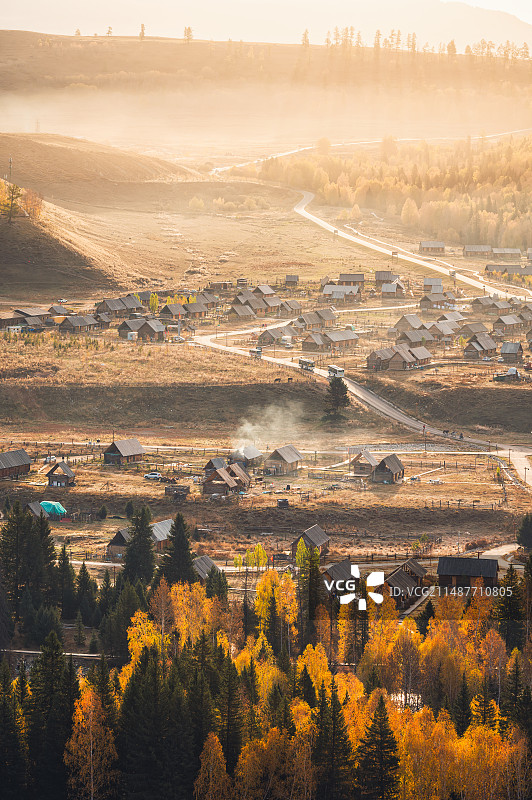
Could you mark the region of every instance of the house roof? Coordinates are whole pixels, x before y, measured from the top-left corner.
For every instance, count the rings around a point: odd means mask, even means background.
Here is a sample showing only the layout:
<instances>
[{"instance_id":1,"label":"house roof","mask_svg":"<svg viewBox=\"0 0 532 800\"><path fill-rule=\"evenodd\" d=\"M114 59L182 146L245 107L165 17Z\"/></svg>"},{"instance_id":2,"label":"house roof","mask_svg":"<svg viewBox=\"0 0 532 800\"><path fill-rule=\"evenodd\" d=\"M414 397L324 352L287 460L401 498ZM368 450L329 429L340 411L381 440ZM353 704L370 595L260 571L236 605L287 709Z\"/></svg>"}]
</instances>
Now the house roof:
<instances>
[{"instance_id":1,"label":"house roof","mask_svg":"<svg viewBox=\"0 0 532 800\"><path fill-rule=\"evenodd\" d=\"M207 308L200 303L196 302L186 303L183 307L187 313L207 313Z\"/></svg>"},{"instance_id":2,"label":"house roof","mask_svg":"<svg viewBox=\"0 0 532 800\"><path fill-rule=\"evenodd\" d=\"M124 310L125 306L121 299L115 298L116 299L108 298L104 298L98 306L105 304L110 311L117 311Z\"/></svg>"},{"instance_id":3,"label":"house roof","mask_svg":"<svg viewBox=\"0 0 532 800\"><path fill-rule=\"evenodd\" d=\"M119 332L122 330L137 331L145 324L146 320L143 318L139 318L137 319L130 319L124 320L118 327Z\"/></svg>"},{"instance_id":4,"label":"house roof","mask_svg":"<svg viewBox=\"0 0 532 800\"><path fill-rule=\"evenodd\" d=\"M40 502L36 501L32 501L26 505L26 509L27 509L36 517L40 517L41 513L43 514L45 518L49 518L49 514L43 507Z\"/></svg>"},{"instance_id":5,"label":"house roof","mask_svg":"<svg viewBox=\"0 0 532 800\"><path fill-rule=\"evenodd\" d=\"M514 354L516 355L523 350L522 346L520 342L503 342L501 348L501 352L500 350L501 355L507 355Z\"/></svg>"},{"instance_id":6,"label":"house roof","mask_svg":"<svg viewBox=\"0 0 532 800\"><path fill-rule=\"evenodd\" d=\"M464 558L449 556L439 557L437 571L437 575L448 576L461 576L495 578L497 577L498 563L497 559Z\"/></svg>"},{"instance_id":7,"label":"house roof","mask_svg":"<svg viewBox=\"0 0 532 800\"><path fill-rule=\"evenodd\" d=\"M42 308L33 308L18 308L14 311L21 314L25 317L49 317L49 312Z\"/></svg>"},{"instance_id":8,"label":"house roof","mask_svg":"<svg viewBox=\"0 0 532 800\"><path fill-rule=\"evenodd\" d=\"M413 329L417 329L423 327L423 323L419 317L415 314L406 314L401 317L396 325L403 320L409 324Z\"/></svg>"},{"instance_id":9,"label":"house roof","mask_svg":"<svg viewBox=\"0 0 532 800\"><path fill-rule=\"evenodd\" d=\"M323 309L317 309L315 313L316 313L321 320L326 321L332 321L336 320L337 316L332 309L328 308Z\"/></svg>"},{"instance_id":10,"label":"house roof","mask_svg":"<svg viewBox=\"0 0 532 800\"><path fill-rule=\"evenodd\" d=\"M461 321L465 319L461 312L457 311L448 311L441 315L438 319L438 321Z\"/></svg>"},{"instance_id":11,"label":"house roof","mask_svg":"<svg viewBox=\"0 0 532 800\"><path fill-rule=\"evenodd\" d=\"M352 464L364 460L373 467L377 466L378 462L371 452L366 449L364 449L357 453L354 457L351 462Z\"/></svg>"},{"instance_id":12,"label":"house roof","mask_svg":"<svg viewBox=\"0 0 532 800\"><path fill-rule=\"evenodd\" d=\"M298 282L299 280L299 276L297 275L286 275L285 281L290 282Z\"/></svg>"},{"instance_id":13,"label":"house roof","mask_svg":"<svg viewBox=\"0 0 532 800\"><path fill-rule=\"evenodd\" d=\"M239 463L231 463L227 468L227 472L235 478L238 479L248 486L251 481L251 477L249 475L242 467Z\"/></svg>"},{"instance_id":14,"label":"house roof","mask_svg":"<svg viewBox=\"0 0 532 800\"><path fill-rule=\"evenodd\" d=\"M426 347L422 346L416 346L418 347L409 348L411 353L413 354L416 359L422 360L428 358L432 358L432 354L430 352Z\"/></svg>"},{"instance_id":15,"label":"house roof","mask_svg":"<svg viewBox=\"0 0 532 800\"><path fill-rule=\"evenodd\" d=\"M151 532L151 537L154 542L158 542L165 541L168 537L173 521L171 518L150 524ZM113 539L110 544L114 543L119 535L125 543L129 542L131 538L131 531L130 527L124 527L119 530Z\"/></svg>"},{"instance_id":16,"label":"house roof","mask_svg":"<svg viewBox=\"0 0 532 800\"><path fill-rule=\"evenodd\" d=\"M229 488L236 488L238 485L236 479L224 468L218 468L210 472L203 478L202 483L215 482L222 482L226 484Z\"/></svg>"},{"instance_id":17,"label":"house roof","mask_svg":"<svg viewBox=\"0 0 532 800\"><path fill-rule=\"evenodd\" d=\"M381 360L388 360L392 358L394 354L394 350L390 348L382 348L374 351L369 355L375 358Z\"/></svg>"},{"instance_id":18,"label":"house roof","mask_svg":"<svg viewBox=\"0 0 532 800\"><path fill-rule=\"evenodd\" d=\"M142 308L142 303L133 295L129 295L119 298L119 299L128 310L134 310Z\"/></svg>"},{"instance_id":19,"label":"house roof","mask_svg":"<svg viewBox=\"0 0 532 800\"><path fill-rule=\"evenodd\" d=\"M350 330L340 330L336 331L327 331L323 333L323 337L330 340L332 342L351 341L355 341L359 339L359 336L354 332Z\"/></svg>"},{"instance_id":20,"label":"house roof","mask_svg":"<svg viewBox=\"0 0 532 800\"><path fill-rule=\"evenodd\" d=\"M394 281L398 276L388 270L377 270L375 273L375 281Z\"/></svg>"},{"instance_id":21,"label":"house roof","mask_svg":"<svg viewBox=\"0 0 532 800\"><path fill-rule=\"evenodd\" d=\"M520 325L521 321L514 315L502 315L494 322L494 326L500 323L504 325Z\"/></svg>"},{"instance_id":22,"label":"house roof","mask_svg":"<svg viewBox=\"0 0 532 800\"><path fill-rule=\"evenodd\" d=\"M31 459L24 449L17 450L9 451L0 454L0 469L8 469L13 467L29 465L31 464Z\"/></svg>"},{"instance_id":23,"label":"house roof","mask_svg":"<svg viewBox=\"0 0 532 800\"><path fill-rule=\"evenodd\" d=\"M425 296L421 298L420 303L427 301L431 303L445 303L449 302L449 298L448 298L442 293L436 293L432 292L434 293L429 293L425 295Z\"/></svg>"},{"instance_id":24,"label":"house roof","mask_svg":"<svg viewBox=\"0 0 532 800\"><path fill-rule=\"evenodd\" d=\"M423 340L430 342L434 341L434 337L429 330L409 330L401 333L399 339L406 338L410 344L415 344L422 343Z\"/></svg>"},{"instance_id":25,"label":"house roof","mask_svg":"<svg viewBox=\"0 0 532 800\"><path fill-rule=\"evenodd\" d=\"M63 461L55 464L52 467L47 473L47 477L51 475L57 471L55 470L61 470L66 476L74 479L75 475L70 466Z\"/></svg>"},{"instance_id":26,"label":"house roof","mask_svg":"<svg viewBox=\"0 0 532 800\"><path fill-rule=\"evenodd\" d=\"M318 548L329 542L330 538L326 533L319 525L315 524L303 532L295 541L297 541L302 537L311 547Z\"/></svg>"},{"instance_id":27,"label":"house roof","mask_svg":"<svg viewBox=\"0 0 532 800\"><path fill-rule=\"evenodd\" d=\"M273 289L268 285L259 285L255 288L254 292L259 292L264 295L275 295L275 293Z\"/></svg>"},{"instance_id":28,"label":"house roof","mask_svg":"<svg viewBox=\"0 0 532 800\"><path fill-rule=\"evenodd\" d=\"M405 571L400 566L385 578L385 582L389 587L399 589L402 595L408 595L417 585L415 578Z\"/></svg>"},{"instance_id":29,"label":"house roof","mask_svg":"<svg viewBox=\"0 0 532 800\"><path fill-rule=\"evenodd\" d=\"M55 304L51 306L48 310L50 314L59 315L68 315L69 311L63 306L59 304Z\"/></svg>"},{"instance_id":30,"label":"house roof","mask_svg":"<svg viewBox=\"0 0 532 800\"><path fill-rule=\"evenodd\" d=\"M488 245L475 244L473 245L464 245L464 251L471 252L482 252L482 253L486 252L490 253L492 251L492 247Z\"/></svg>"},{"instance_id":31,"label":"house roof","mask_svg":"<svg viewBox=\"0 0 532 800\"><path fill-rule=\"evenodd\" d=\"M196 572L201 580L205 580L213 567L219 572L221 571L214 562L208 555L199 556L193 560L193 567Z\"/></svg>"},{"instance_id":32,"label":"house roof","mask_svg":"<svg viewBox=\"0 0 532 800\"><path fill-rule=\"evenodd\" d=\"M339 275L339 281L341 282L345 281L358 282L363 282L365 278L364 277L364 273L343 273Z\"/></svg>"},{"instance_id":33,"label":"house roof","mask_svg":"<svg viewBox=\"0 0 532 800\"><path fill-rule=\"evenodd\" d=\"M154 333L158 333L166 331L166 326L158 320L142 320L143 324L142 323L141 328L145 327L149 327Z\"/></svg>"},{"instance_id":34,"label":"house roof","mask_svg":"<svg viewBox=\"0 0 532 800\"><path fill-rule=\"evenodd\" d=\"M122 456L126 457L135 455L144 454L145 452L144 448L136 438L130 438L132 439L116 440L103 452L109 452L118 451Z\"/></svg>"},{"instance_id":35,"label":"house roof","mask_svg":"<svg viewBox=\"0 0 532 800\"><path fill-rule=\"evenodd\" d=\"M432 240L428 241L423 241L419 244L423 247L444 247L445 243L441 241L435 241Z\"/></svg>"},{"instance_id":36,"label":"house roof","mask_svg":"<svg viewBox=\"0 0 532 800\"><path fill-rule=\"evenodd\" d=\"M231 306L230 312L235 314L240 317L245 318L250 318L250 317L254 318L256 316L253 310L247 305L237 305L239 304Z\"/></svg>"},{"instance_id":37,"label":"house roof","mask_svg":"<svg viewBox=\"0 0 532 800\"><path fill-rule=\"evenodd\" d=\"M164 315L167 310L172 316L176 316L180 314L185 315L185 310L182 304L176 303L169 303L164 306L159 313Z\"/></svg>"},{"instance_id":38,"label":"house roof","mask_svg":"<svg viewBox=\"0 0 532 800\"><path fill-rule=\"evenodd\" d=\"M502 255L517 255L517 254L521 255L521 250L518 248L493 248L492 250L493 254Z\"/></svg>"},{"instance_id":39,"label":"house roof","mask_svg":"<svg viewBox=\"0 0 532 800\"><path fill-rule=\"evenodd\" d=\"M346 296L351 295L354 297L360 292L358 286L338 286L334 284L328 284L323 287L323 294L327 297L333 299L344 299Z\"/></svg>"},{"instance_id":40,"label":"house roof","mask_svg":"<svg viewBox=\"0 0 532 800\"><path fill-rule=\"evenodd\" d=\"M292 299L289 299L282 301L282 307L290 311L300 311L302 307L298 300Z\"/></svg>"},{"instance_id":41,"label":"house roof","mask_svg":"<svg viewBox=\"0 0 532 800\"><path fill-rule=\"evenodd\" d=\"M42 318L30 316L26 316L23 321L23 324L27 324L26 325L35 327L44 325L43 324Z\"/></svg>"},{"instance_id":42,"label":"house roof","mask_svg":"<svg viewBox=\"0 0 532 800\"><path fill-rule=\"evenodd\" d=\"M414 559L410 558L400 566L403 570L408 569L416 575L421 578L427 574L427 570Z\"/></svg>"},{"instance_id":43,"label":"house roof","mask_svg":"<svg viewBox=\"0 0 532 800\"><path fill-rule=\"evenodd\" d=\"M460 332L467 330L472 334L487 333L488 329L483 323L479 322L470 322L464 324L460 330Z\"/></svg>"},{"instance_id":44,"label":"house roof","mask_svg":"<svg viewBox=\"0 0 532 800\"><path fill-rule=\"evenodd\" d=\"M265 301L253 295L249 298L242 302L243 305L248 307L255 311L261 310L265 310L269 307Z\"/></svg>"},{"instance_id":45,"label":"house roof","mask_svg":"<svg viewBox=\"0 0 532 800\"><path fill-rule=\"evenodd\" d=\"M237 460L253 460L262 457L263 454L253 445L245 445L235 450L231 455L231 459Z\"/></svg>"},{"instance_id":46,"label":"house roof","mask_svg":"<svg viewBox=\"0 0 532 800\"><path fill-rule=\"evenodd\" d=\"M276 308L280 307L281 303L281 302L280 298L276 295L271 295L273 296L265 296L264 298L264 302L268 308Z\"/></svg>"},{"instance_id":47,"label":"house roof","mask_svg":"<svg viewBox=\"0 0 532 800\"><path fill-rule=\"evenodd\" d=\"M351 580L353 577L351 573L351 559L348 557L342 561L329 565L324 572L329 575L330 579L336 582L342 580Z\"/></svg>"},{"instance_id":48,"label":"house roof","mask_svg":"<svg viewBox=\"0 0 532 800\"><path fill-rule=\"evenodd\" d=\"M497 346L495 341L486 333L477 333L468 341L471 343L477 343L482 350L495 350Z\"/></svg>"},{"instance_id":49,"label":"house roof","mask_svg":"<svg viewBox=\"0 0 532 800\"><path fill-rule=\"evenodd\" d=\"M221 457L212 457L206 464L203 469L206 470L214 470L224 468L227 466L225 459Z\"/></svg>"},{"instance_id":50,"label":"house roof","mask_svg":"<svg viewBox=\"0 0 532 800\"><path fill-rule=\"evenodd\" d=\"M404 466L403 464L396 454L393 453L386 456L381 460L377 466L377 469L382 469L387 468L395 474L399 472L404 471Z\"/></svg>"},{"instance_id":51,"label":"house roof","mask_svg":"<svg viewBox=\"0 0 532 800\"><path fill-rule=\"evenodd\" d=\"M303 456L294 445L288 444L275 449L268 457L268 460L283 460L287 463L294 463L303 460ZM280 458L276 458L277 455Z\"/></svg>"}]
</instances>

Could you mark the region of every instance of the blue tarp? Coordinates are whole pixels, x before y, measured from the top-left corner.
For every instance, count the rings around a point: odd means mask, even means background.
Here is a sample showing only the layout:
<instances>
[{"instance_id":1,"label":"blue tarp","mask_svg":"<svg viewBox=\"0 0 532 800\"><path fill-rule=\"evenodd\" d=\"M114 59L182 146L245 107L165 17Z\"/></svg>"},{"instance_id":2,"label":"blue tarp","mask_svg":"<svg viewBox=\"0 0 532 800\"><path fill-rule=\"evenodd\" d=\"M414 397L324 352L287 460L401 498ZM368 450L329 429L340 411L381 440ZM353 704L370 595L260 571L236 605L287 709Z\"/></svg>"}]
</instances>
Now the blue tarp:
<instances>
[{"instance_id":1,"label":"blue tarp","mask_svg":"<svg viewBox=\"0 0 532 800\"><path fill-rule=\"evenodd\" d=\"M41 501L41 505L44 510L50 515L55 516L64 516L68 513L61 503L57 502L47 501Z\"/></svg>"}]
</instances>

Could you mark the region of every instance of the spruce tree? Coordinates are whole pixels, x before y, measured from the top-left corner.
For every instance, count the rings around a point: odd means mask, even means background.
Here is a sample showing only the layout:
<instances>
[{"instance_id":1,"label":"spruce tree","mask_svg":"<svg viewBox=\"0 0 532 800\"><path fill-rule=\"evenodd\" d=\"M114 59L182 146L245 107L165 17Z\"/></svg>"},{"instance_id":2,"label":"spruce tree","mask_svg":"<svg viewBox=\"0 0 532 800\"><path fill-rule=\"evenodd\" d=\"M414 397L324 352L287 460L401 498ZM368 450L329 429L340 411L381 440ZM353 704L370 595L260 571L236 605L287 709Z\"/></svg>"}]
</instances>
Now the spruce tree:
<instances>
[{"instance_id":1,"label":"spruce tree","mask_svg":"<svg viewBox=\"0 0 532 800\"><path fill-rule=\"evenodd\" d=\"M222 666L221 677L220 694L217 702L220 718L219 737L226 759L228 772L232 774L238 760L242 743L242 730L243 726L240 706L238 673L229 653L225 658Z\"/></svg>"},{"instance_id":2,"label":"spruce tree","mask_svg":"<svg viewBox=\"0 0 532 800\"><path fill-rule=\"evenodd\" d=\"M434 618L435 614L435 608L430 597L427 602L415 620L420 633L424 636L427 634L428 626L430 619Z\"/></svg>"},{"instance_id":3,"label":"spruce tree","mask_svg":"<svg viewBox=\"0 0 532 800\"><path fill-rule=\"evenodd\" d=\"M41 511L40 516L33 523L33 527L38 538L40 546L41 569L40 584L40 590L42 591L44 601L50 604L55 600L55 594L57 578L55 565L57 556L53 539L51 527L48 520Z\"/></svg>"},{"instance_id":4,"label":"spruce tree","mask_svg":"<svg viewBox=\"0 0 532 800\"><path fill-rule=\"evenodd\" d=\"M316 694L313 682L308 672L306 665L304 665L299 679L299 696L309 705L311 709L315 707L317 701Z\"/></svg>"},{"instance_id":5,"label":"spruce tree","mask_svg":"<svg viewBox=\"0 0 532 800\"><path fill-rule=\"evenodd\" d=\"M358 765L356 774L362 797L366 800L392 800L398 796L398 772L399 762L396 739L391 729L383 697L381 694L374 714L356 751L356 758Z\"/></svg>"},{"instance_id":6,"label":"spruce tree","mask_svg":"<svg viewBox=\"0 0 532 800\"><path fill-rule=\"evenodd\" d=\"M25 795L26 769L24 746L19 714L20 708L17 697L12 688L9 668L5 658L0 666L0 792L3 800L18 800Z\"/></svg>"},{"instance_id":7,"label":"spruce tree","mask_svg":"<svg viewBox=\"0 0 532 800\"><path fill-rule=\"evenodd\" d=\"M4 650L8 648L10 642L13 634L13 624L4 586L4 584L1 565L0 567L0 650Z\"/></svg>"},{"instance_id":8,"label":"spruce tree","mask_svg":"<svg viewBox=\"0 0 532 800\"><path fill-rule=\"evenodd\" d=\"M532 549L532 512L527 512L522 519L517 530L517 540L518 544L527 549Z\"/></svg>"},{"instance_id":9,"label":"spruce tree","mask_svg":"<svg viewBox=\"0 0 532 800\"><path fill-rule=\"evenodd\" d=\"M70 562L65 543L61 550L58 558L57 573L57 590L58 600L62 619L70 619L74 616L76 603L75 578L75 572Z\"/></svg>"},{"instance_id":10,"label":"spruce tree","mask_svg":"<svg viewBox=\"0 0 532 800\"><path fill-rule=\"evenodd\" d=\"M187 696L188 715L190 721L191 743L191 758L194 774L199 768L200 756L208 734L215 729L215 718L212 699L208 681L202 671L196 671L195 675L189 688Z\"/></svg>"},{"instance_id":11,"label":"spruce tree","mask_svg":"<svg viewBox=\"0 0 532 800\"><path fill-rule=\"evenodd\" d=\"M460 690L456 699L453 716L455 724L456 730L459 736L463 736L470 724L471 720L470 696L465 673L465 671L462 676L462 680Z\"/></svg>"},{"instance_id":12,"label":"spruce tree","mask_svg":"<svg viewBox=\"0 0 532 800\"><path fill-rule=\"evenodd\" d=\"M492 698L490 694L488 681L486 676L484 676L481 692L474 697L471 703L471 724L476 726L483 725L495 730L497 726L497 707L495 702Z\"/></svg>"},{"instance_id":13,"label":"spruce tree","mask_svg":"<svg viewBox=\"0 0 532 800\"><path fill-rule=\"evenodd\" d=\"M124 579L132 583L140 579L144 584L149 584L153 577L155 562L155 557L151 533L151 513L145 505L141 510L136 512L132 520L131 537L125 551L123 575Z\"/></svg>"},{"instance_id":14,"label":"spruce tree","mask_svg":"<svg viewBox=\"0 0 532 800\"><path fill-rule=\"evenodd\" d=\"M523 602L521 582L512 564L500 583L499 598L494 608L493 615L498 624L499 631L504 640L509 651L522 646L524 629L523 620Z\"/></svg>"},{"instance_id":15,"label":"spruce tree","mask_svg":"<svg viewBox=\"0 0 532 800\"><path fill-rule=\"evenodd\" d=\"M26 553L25 547L27 539L31 537L33 521L31 515L23 511L21 504L17 500L0 531L0 566L2 570L5 590L16 620L18 620L20 602L25 584L25 565L24 561Z\"/></svg>"},{"instance_id":16,"label":"spruce tree","mask_svg":"<svg viewBox=\"0 0 532 800\"><path fill-rule=\"evenodd\" d=\"M318 727L317 742L314 759L317 767L317 796L326 800L347 800L352 796L353 774L353 754L346 727L342 706L339 700L334 678L331 683L331 694L330 703L326 701L324 686L320 692L320 710L318 716Z\"/></svg>"},{"instance_id":17,"label":"spruce tree","mask_svg":"<svg viewBox=\"0 0 532 800\"><path fill-rule=\"evenodd\" d=\"M501 705L501 711L510 721L517 722L519 718L519 704L523 688L522 671L520 662L521 658L519 651L516 648L512 653L510 661L508 665L503 685Z\"/></svg>"},{"instance_id":18,"label":"spruce tree","mask_svg":"<svg viewBox=\"0 0 532 800\"><path fill-rule=\"evenodd\" d=\"M159 576L165 578L169 586L179 582L193 583L198 579L193 566L193 558L190 545L190 534L182 514L178 513L173 522L168 537L167 547L159 569Z\"/></svg>"},{"instance_id":19,"label":"spruce tree","mask_svg":"<svg viewBox=\"0 0 532 800\"><path fill-rule=\"evenodd\" d=\"M84 647L86 640L85 632L82 615L80 611L78 611L75 624L75 631L74 638L75 642L78 647Z\"/></svg>"},{"instance_id":20,"label":"spruce tree","mask_svg":"<svg viewBox=\"0 0 532 800\"><path fill-rule=\"evenodd\" d=\"M167 688L168 696L168 704L167 741L164 767L168 792L165 796L170 800L189 800L193 795L193 787L194 779L197 773L192 764L192 748L191 719L184 691L180 683L176 678L175 673L171 673Z\"/></svg>"},{"instance_id":21,"label":"spruce tree","mask_svg":"<svg viewBox=\"0 0 532 800\"><path fill-rule=\"evenodd\" d=\"M108 613L113 603L114 596L109 569L106 569L100 589L98 599L98 608L101 619Z\"/></svg>"},{"instance_id":22,"label":"spruce tree","mask_svg":"<svg viewBox=\"0 0 532 800\"><path fill-rule=\"evenodd\" d=\"M335 377L330 380L325 399L325 407L326 413L337 416L342 409L349 407L350 403L350 400L346 384L341 378Z\"/></svg>"}]
</instances>

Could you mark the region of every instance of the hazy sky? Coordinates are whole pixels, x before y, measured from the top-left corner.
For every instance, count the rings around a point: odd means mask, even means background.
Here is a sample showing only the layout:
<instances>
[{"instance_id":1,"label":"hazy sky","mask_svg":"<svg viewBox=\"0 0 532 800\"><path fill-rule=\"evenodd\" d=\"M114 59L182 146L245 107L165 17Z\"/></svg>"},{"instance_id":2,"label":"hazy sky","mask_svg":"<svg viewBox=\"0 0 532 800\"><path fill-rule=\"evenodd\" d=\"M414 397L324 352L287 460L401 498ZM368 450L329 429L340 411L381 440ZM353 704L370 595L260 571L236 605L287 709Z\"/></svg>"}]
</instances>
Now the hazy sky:
<instances>
[{"instance_id":1,"label":"hazy sky","mask_svg":"<svg viewBox=\"0 0 532 800\"><path fill-rule=\"evenodd\" d=\"M321 0L227 0L127 0L49 0L45 3L40 0L18 0L14 3L4 3L0 16L0 29L22 29L72 35L78 26L84 35L103 34L110 24L115 35L137 35L141 23L145 23L148 35L182 36L183 25L192 25L196 38L247 38L248 32L258 40L272 41L272 31L279 30L279 41L298 41L302 28L308 26L312 43L322 43L325 29L339 25L352 24L356 28L370 28L376 19L376 9L380 9L377 26L385 30L388 20L391 27L401 21L399 16L415 10L414 18L429 20L437 0L374 0L369 4L364 0L330 0L324 5ZM514 14L525 22L532 23L532 0L461 0L471 6ZM460 5L451 13L455 19L460 19Z\"/></svg>"}]
</instances>

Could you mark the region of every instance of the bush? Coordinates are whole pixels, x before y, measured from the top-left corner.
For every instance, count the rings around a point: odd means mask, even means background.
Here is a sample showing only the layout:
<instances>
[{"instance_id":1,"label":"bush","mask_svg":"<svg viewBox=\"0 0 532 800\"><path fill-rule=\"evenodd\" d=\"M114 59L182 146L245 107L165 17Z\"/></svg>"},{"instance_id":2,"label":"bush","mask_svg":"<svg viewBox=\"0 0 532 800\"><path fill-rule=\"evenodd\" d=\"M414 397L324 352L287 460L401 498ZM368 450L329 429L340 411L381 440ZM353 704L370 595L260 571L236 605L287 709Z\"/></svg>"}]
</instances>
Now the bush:
<instances>
[{"instance_id":1,"label":"bush","mask_svg":"<svg viewBox=\"0 0 532 800\"><path fill-rule=\"evenodd\" d=\"M518 544L527 549L532 549L532 512L528 512L522 519L517 532L517 540Z\"/></svg>"},{"instance_id":2,"label":"bush","mask_svg":"<svg viewBox=\"0 0 532 800\"><path fill-rule=\"evenodd\" d=\"M107 518L108 513L107 509L105 505L102 505L98 512L97 513L97 517L101 520L103 520Z\"/></svg>"}]
</instances>

